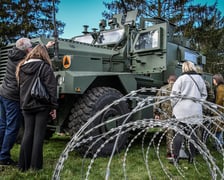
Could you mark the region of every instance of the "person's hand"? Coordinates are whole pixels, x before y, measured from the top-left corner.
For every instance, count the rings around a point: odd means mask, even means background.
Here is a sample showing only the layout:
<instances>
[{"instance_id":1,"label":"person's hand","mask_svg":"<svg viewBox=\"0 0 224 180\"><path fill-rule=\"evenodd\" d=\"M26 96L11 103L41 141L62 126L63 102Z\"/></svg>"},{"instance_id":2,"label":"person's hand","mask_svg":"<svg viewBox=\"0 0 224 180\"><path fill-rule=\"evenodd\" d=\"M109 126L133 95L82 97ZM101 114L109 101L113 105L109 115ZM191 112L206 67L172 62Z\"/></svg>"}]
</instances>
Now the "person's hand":
<instances>
[{"instance_id":1,"label":"person's hand","mask_svg":"<svg viewBox=\"0 0 224 180\"><path fill-rule=\"evenodd\" d=\"M56 119L56 109L52 109L54 110L51 110L50 114L53 120Z\"/></svg>"},{"instance_id":2,"label":"person's hand","mask_svg":"<svg viewBox=\"0 0 224 180\"><path fill-rule=\"evenodd\" d=\"M52 47L55 43L54 41L49 41L46 45L47 49L48 48Z\"/></svg>"}]
</instances>

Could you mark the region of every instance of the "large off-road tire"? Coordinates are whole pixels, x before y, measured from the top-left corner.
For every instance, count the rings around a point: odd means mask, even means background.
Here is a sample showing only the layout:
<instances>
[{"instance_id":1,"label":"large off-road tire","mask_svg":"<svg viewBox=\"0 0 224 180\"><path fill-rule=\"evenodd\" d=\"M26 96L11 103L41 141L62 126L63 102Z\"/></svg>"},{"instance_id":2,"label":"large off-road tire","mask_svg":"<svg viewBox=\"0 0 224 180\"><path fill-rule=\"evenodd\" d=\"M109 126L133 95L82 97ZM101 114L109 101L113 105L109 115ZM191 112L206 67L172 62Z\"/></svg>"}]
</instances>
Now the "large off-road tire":
<instances>
[{"instance_id":1,"label":"large off-road tire","mask_svg":"<svg viewBox=\"0 0 224 180\"><path fill-rule=\"evenodd\" d=\"M74 108L72 108L71 113L69 117L68 126L70 135L72 135L78 131L88 120L89 118L93 117L95 113L103 109L105 106L110 104L123 96L118 90L112 88L106 87L98 87L90 90L85 94L74 104ZM111 107L102 113L102 115L94 120L90 126L86 129L90 129L93 127L114 117L116 117L129 112L128 104L123 101ZM122 124L124 119L120 119L115 122L108 125L105 125L91 132L90 136L94 137L102 134L109 131L113 127L117 127ZM107 143L103 149L98 154L98 156L106 156L111 154L114 144L116 137L114 140ZM125 146L127 142L128 134L126 133L120 136L117 146L116 151L120 151ZM88 155L94 154L101 144L105 142L108 137L107 136L94 145L90 151L89 151ZM82 154L85 152L91 143L95 141L95 138L93 141L81 146L79 150Z\"/></svg>"}]
</instances>

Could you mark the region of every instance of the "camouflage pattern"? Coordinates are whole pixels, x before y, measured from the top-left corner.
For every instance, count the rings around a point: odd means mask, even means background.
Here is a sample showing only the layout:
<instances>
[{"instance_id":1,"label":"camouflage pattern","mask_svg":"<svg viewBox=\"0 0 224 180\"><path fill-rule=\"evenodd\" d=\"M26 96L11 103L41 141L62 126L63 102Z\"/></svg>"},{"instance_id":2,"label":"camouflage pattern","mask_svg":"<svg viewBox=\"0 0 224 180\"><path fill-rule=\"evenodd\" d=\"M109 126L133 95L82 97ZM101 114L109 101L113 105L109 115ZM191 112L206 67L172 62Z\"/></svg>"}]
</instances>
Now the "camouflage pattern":
<instances>
[{"instance_id":1,"label":"camouflage pattern","mask_svg":"<svg viewBox=\"0 0 224 180\"><path fill-rule=\"evenodd\" d=\"M167 154L172 154L173 150L172 147L173 141L172 143L174 135L174 131L170 129L169 129L166 134L166 150Z\"/></svg>"},{"instance_id":2,"label":"camouflage pattern","mask_svg":"<svg viewBox=\"0 0 224 180\"><path fill-rule=\"evenodd\" d=\"M160 119L167 119L171 117L172 117L172 109L171 105L170 100L168 100L164 102L156 105L154 107L154 113L155 115L159 115ZM160 97L161 96L170 96L171 91L174 83L170 83L166 85L161 87L159 91L157 92L156 96ZM162 98L158 98L157 101L160 101L161 99Z\"/></svg>"},{"instance_id":3,"label":"camouflage pattern","mask_svg":"<svg viewBox=\"0 0 224 180\"><path fill-rule=\"evenodd\" d=\"M210 102L214 102L215 100L215 96L214 91L212 87L209 82L205 80L205 83L207 91L207 99L206 100ZM203 114L208 115L206 116L210 116L213 115L212 111L204 106L203 107Z\"/></svg>"},{"instance_id":4,"label":"camouflage pattern","mask_svg":"<svg viewBox=\"0 0 224 180\"><path fill-rule=\"evenodd\" d=\"M205 83L207 91L207 99L206 100L210 102L214 102L215 97L213 88L212 87L208 81L206 80L205 79Z\"/></svg>"},{"instance_id":5,"label":"camouflage pattern","mask_svg":"<svg viewBox=\"0 0 224 180\"><path fill-rule=\"evenodd\" d=\"M164 120L168 119L172 117L172 109L170 100L168 100L164 102L156 105L154 107L154 115L160 116L159 117L160 120ZM158 101L160 101L162 96L170 96L171 91L174 83L170 83L166 85L161 87L159 91L157 92L156 96L158 96L157 102ZM166 133L166 142L167 154L172 154L172 141L174 134L173 130L168 130Z\"/></svg>"},{"instance_id":6,"label":"camouflage pattern","mask_svg":"<svg viewBox=\"0 0 224 180\"><path fill-rule=\"evenodd\" d=\"M207 101L214 102L215 98L214 100L215 97L214 92L210 83L206 80L204 80L206 86L207 92L207 100L206 98ZM198 74L202 75L203 73L203 68L201 66L197 65L196 64L196 69Z\"/></svg>"}]
</instances>

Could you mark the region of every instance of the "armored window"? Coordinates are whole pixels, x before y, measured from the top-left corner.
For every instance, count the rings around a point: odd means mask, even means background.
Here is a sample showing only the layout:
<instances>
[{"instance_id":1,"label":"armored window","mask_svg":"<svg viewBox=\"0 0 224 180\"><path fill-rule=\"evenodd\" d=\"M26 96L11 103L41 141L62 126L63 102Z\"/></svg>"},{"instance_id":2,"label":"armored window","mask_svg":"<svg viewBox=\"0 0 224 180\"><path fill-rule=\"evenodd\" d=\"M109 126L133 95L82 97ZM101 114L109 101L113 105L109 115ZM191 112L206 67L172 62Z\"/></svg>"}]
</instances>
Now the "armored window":
<instances>
[{"instance_id":1,"label":"armored window","mask_svg":"<svg viewBox=\"0 0 224 180\"><path fill-rule=\"evenodd\" d=\"M157 30L153 30L143 33L142 33L139 35L137 40L135 44L135 50L140 50L147 49L151 50L152 49L159 49L160 47L160 33L159 29L155 29Z\"/></svg>"}]
</instances>

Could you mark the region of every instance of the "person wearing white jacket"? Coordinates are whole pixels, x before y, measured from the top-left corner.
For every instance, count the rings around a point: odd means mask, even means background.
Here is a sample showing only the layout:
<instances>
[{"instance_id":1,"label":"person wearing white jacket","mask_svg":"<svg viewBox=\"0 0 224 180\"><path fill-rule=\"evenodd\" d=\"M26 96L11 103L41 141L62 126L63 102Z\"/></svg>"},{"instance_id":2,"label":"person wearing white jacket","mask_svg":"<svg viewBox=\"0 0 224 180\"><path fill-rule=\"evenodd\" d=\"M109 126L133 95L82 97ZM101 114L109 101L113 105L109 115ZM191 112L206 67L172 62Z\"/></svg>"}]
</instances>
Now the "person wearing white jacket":
<instances>
[{"instance_id":1,"label":"person wearing white jacket","mask_svg":"<svg viewBox=\"0 0 224 180\"><path fill-rule=\"evenodd\" d=\"M182 64L182 75L178 78L174 84L170 95L171 97L171 104L173 108L173 115L180 124L183 131L189 134L195 143L197 139L195 133L196 131L192 129L198 124L202 123L203 119L202 106L203 101L205 101L207 97L207 92L205 83L201 75L196 72L196 67L191 61L187 61ZM174 139L173 145L174 161L178 163L179 153L184 137L180 132L178 132ZM189 163L192 163L195 155L195 149L194 145L190 142Z\"/></svg>"}]
</instances>

